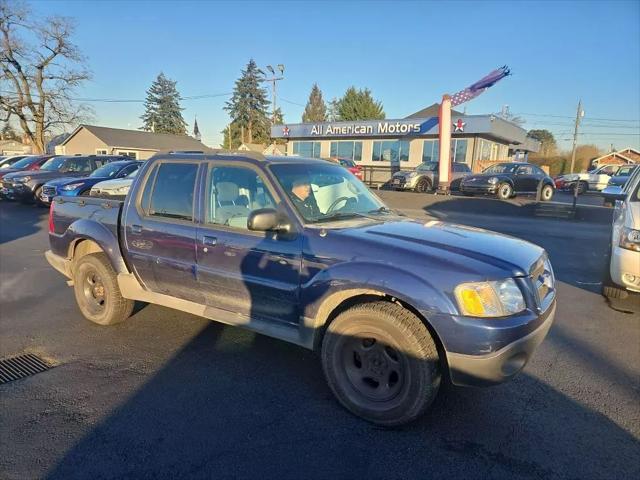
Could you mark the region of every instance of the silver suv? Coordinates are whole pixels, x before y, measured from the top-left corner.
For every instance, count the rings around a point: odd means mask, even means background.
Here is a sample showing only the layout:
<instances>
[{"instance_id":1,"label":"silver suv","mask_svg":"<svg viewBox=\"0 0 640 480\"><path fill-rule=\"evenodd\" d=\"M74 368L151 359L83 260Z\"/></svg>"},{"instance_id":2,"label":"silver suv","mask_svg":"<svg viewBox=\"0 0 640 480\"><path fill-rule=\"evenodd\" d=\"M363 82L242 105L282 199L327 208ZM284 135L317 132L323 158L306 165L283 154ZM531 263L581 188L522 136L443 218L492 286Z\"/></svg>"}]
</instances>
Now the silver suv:
<instances>
[{"instance_id":1,"label":"silver suv","mask_svg":"<svg viewBox=\"0 0 640 480\"><path fill-rule=\"evenodd\" d=\"M393 174L391 181L391 185L394 189L401 190L413 190L417 192L426 192L434 190L438 184L438 162L424 162L414 170L410 171L400 171ZM451 191L459 189L461 179L466 176L471 174L470 168L465 163L452 163Z\"/></svg>"}]
</instances>

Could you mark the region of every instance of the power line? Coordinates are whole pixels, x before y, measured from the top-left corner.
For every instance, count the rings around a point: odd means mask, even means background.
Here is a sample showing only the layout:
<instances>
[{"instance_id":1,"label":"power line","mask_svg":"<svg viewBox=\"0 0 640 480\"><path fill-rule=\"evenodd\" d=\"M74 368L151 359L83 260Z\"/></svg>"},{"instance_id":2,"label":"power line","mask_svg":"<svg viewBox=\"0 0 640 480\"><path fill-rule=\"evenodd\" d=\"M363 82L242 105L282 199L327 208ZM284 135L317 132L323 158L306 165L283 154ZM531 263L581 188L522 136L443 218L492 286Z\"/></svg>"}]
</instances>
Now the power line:
<instances>
[{"instance_id":1,"label":"power line","mask_svg":"<svg viewBox=\"0 0 640 480\"><path fill-rule=\"evenodd\" d=\"M73 101L91 103L144 103L145 99L128 99L106 98L93 98L71 97L67 100ZM180 97L180 100L197 100L210 98L214 98L232 95L232 93L219 93L215 94L208 94L188 96ZM0 93L5 94L16 95L15 92L4 91L0 91ZM31 94L31 97L36 98L36 99L41 97L37 94Z\"/></svg>"},{"instance_id":2,"label":"power line","mask_svg":"<svg viewBox=\"0 0 640 480\"><path fill-rule=\"evenodd\" d=\"M527 116L548 117L557 118L574 119L574 117L565 115L545 114L531 113L519 112L517 113L513 113L514 116ZM604 118L588 117L589 120L607 121L624 122L640 122L640 119L618 119Z\"/></svg>"},{"instance_id":3,"label":"power line","mask_svg":"<svg viewBox=\"0 0 640 480\"><path fill-rule=\"evenodd\" d=\"M305 105L299 104L299 103L288 100L281 97L280 96L280 100L285 102L291 104L305 108L307 106Z\"/></svg>"}]
</instances>

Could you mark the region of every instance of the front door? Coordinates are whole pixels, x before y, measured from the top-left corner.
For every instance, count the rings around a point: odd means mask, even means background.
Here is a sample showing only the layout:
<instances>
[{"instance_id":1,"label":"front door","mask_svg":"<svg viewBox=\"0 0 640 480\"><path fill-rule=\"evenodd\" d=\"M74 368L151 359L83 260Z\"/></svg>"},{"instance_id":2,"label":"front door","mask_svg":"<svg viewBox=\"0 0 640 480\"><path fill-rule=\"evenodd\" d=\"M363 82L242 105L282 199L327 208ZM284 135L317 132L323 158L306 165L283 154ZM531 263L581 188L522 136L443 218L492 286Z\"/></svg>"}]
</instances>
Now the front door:
<instances>
[{"instance_id":1,"label":"front door","mask_svg":"<svg viewBox=\"0 0 640 480\"><path fill-rule=\"evenodd\" d=\"M527 193L536 192L537 187L539 180L538 176L535 173L533 166L529 165L523 165L518 167L514 176L514 181L515 191L519 193Z\"/></svg>"},{"instance_id":2,"label":"front door","mask_svg":"<svg viewBox=\"0 0 640 480\"><path fill-rule=\"evenodd\" d=\"M195 246L196 226L194 222L194 205L198 165L194 163L178 162L160 162L146 178L140 203L130 208L125 221L125 241L130 260L139 278L148 290L203 304L203 299L197 287L195 259Z\"/></svg>"},{"instance_id":3,"label":"front door","mask_svg":"<svg viewBox=\"0 0 640 480\"><path fill-rule=\"evenodd\" d=\"M299 280L301 261L301 235L283 235L270 232L254 232L247 229L248 214L253 210L263 208L276 208L275 194L268 187L259 173L249 165L241 166L235 161L234 165L212 163L208 172L203 204L204 220L197 231L197 279L207 305L254 318L263 318L294 323L298 321L299 310L298 305Z\"/></svg>"}]
</instances>

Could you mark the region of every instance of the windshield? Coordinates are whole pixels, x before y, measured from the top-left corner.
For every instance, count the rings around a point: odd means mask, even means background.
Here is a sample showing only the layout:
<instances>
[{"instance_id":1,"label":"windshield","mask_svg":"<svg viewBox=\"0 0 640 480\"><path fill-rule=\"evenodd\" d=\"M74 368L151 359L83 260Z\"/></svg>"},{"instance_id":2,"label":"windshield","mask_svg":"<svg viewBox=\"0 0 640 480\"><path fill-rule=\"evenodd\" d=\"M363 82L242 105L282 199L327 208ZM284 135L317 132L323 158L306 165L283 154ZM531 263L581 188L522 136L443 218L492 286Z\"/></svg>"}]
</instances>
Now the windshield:
<instances>
[{"instance_id":1,"label":"windshield","mask_svg":"<svg viewBox=\"0 0 640 480\"><path fill-rule=\"evenodd\" d=\"M438 163L436 162L425 162L418 166L417 169L419 171L436 171L438 168Z\"/></svg>"},{"instance_id":2,"label":"windshield","mask_svg":"<svg viewBox=\"0 0 640 480\"><path fill-rule=\"evenodd\" d=\"M35 161L36 161L38 157L25 157L12 165L11 168L16 168L18 169L27 167Z\"/></svg>"},{"instance_id":3,"label":"windshield","mask_svg":"<svg viewBox=\"0 0 640 480\"><path fill-rule=\"evenodd\" d=\"M519 165L513 164L498 164L491 166L484 170L483 173L488 174L495 174L514 173L518 166Z\"/></svg>"},{"instance_id":4,"label":"windshield","mask_svg":"<svg viewBox=\"0 0 640 480\"><path fill-rule=\"evenodd\" d=\"M136 170L127 175L125 178L134 178L137 174L139 171L139 169L136 169Z\"/></svg>"},{"instance_id":5,"label":"windshield","mask_svg":"<svg viewBox=\"0 0 640 480\"><path fill-rule=\"evenodd\" d=\"M113 163L109 163L97 169L89 175L91 177L112 178L116 176L121 169L123 168L123 164Z\"/></svg>"},{"instance_id":6,"label":"windshield","mask_svg":"<svg viewBox=\"0 0 640 480\"><path fill-rule=\"evenodd\" d=\"M23 158L21 155L20 157L16 157L12 158L11 157L3 159L1 165L0 164L0 169L5 169L12 168L14 164L18 162L19 160Z\"/></svg>"},{"instance_id":7,"label":"windshield","mask_svg":"<svg viewBox=\"0 0 640 480\"><path fill-rule=\"evenodd\" d=\"M618 176L628 176L633 172L634 168L634 166L630 166L626 167L621 167L616 174Z\"/></svg>"},{"instance_id":8,"label":"windshield","mask_svg":"<svg viewBox=\"0 0 640 480\"><path fill-rule=\"evenodd\" d=\"M389 212L385 205L369 191L366 186L346 170L335 165L299 164L272 165L271 169L280 184L286 192L296 209L307 223L317 223L377 215Z\"/></svg>"},{"instance_id":9,"label":"windshield","mask_svg":"<svg viewBox=\"0 0 640 480\"><path fill-rule=\"evenodd\" d=\"M47 161L41 168L41 170L52 171L56 171L60 170L65 161L69 158L65 157L54 157Z\"/></svg>"}]
</instances>

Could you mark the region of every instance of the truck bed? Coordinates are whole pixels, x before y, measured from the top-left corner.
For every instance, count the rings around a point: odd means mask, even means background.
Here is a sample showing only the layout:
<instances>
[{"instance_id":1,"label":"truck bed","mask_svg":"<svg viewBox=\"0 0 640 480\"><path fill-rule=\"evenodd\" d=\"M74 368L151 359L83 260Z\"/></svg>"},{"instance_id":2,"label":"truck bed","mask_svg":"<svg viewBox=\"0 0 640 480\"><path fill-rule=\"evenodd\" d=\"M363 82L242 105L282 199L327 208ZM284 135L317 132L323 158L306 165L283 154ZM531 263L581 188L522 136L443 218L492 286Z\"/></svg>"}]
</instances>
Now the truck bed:
<instances>
[{"instance_id":1,"label":"truck bed","mask_svg":"<svg viewBox=\"0 0 640 480\"><path fill-rule=\"evenodd\" d=\"M85 235L85 228L91 230L102 229L105 234L104 229L109 231L117 245L118 239L118 231L120 223L120 214L124 201L83 196L81 197L56 197L52 203L50 214L50 228L53 224L53 229L50 236L52 251L58 255L66 257L70 242L74 241L77 237ZM68 228L75 223L74 229Z\"/></svg>"}]
</instances>

